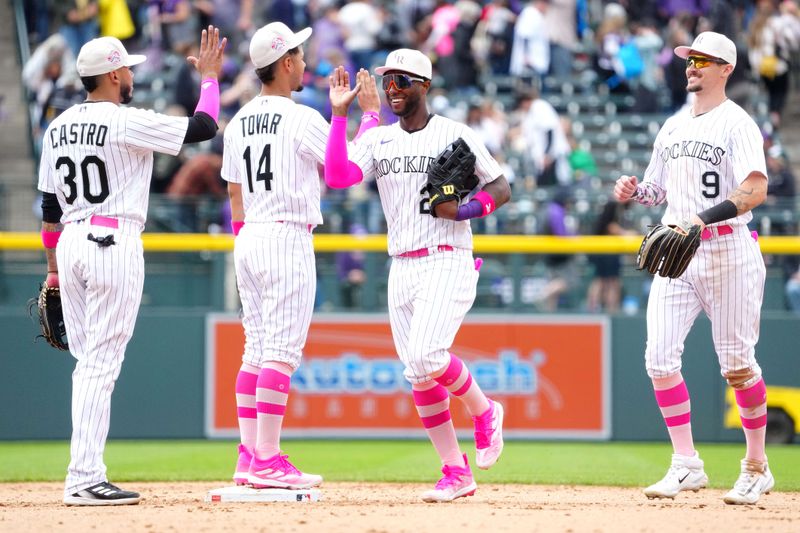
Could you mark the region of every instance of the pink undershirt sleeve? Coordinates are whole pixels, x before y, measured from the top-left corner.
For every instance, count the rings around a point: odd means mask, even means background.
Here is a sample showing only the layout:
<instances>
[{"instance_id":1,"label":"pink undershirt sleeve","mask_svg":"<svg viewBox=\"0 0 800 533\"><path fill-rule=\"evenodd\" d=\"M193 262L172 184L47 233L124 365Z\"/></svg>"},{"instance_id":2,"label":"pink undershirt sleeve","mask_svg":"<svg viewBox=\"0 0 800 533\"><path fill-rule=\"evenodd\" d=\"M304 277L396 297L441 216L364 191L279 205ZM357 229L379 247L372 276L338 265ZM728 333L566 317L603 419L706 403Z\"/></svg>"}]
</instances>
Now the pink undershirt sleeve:
<instances>
[{"instance_id":1,"label":"pink undershirt sleeve","mask_svg":"<svg viewBox=\"0 0 800 533\"><path fill-rule=\"evenodd\" d=\"M347 125L347 117L333 116L331 122L331 128L326 148L325 165L325 183L332 188L345 188L356 184L362 181L363 177L361 169L354 163L348 160L346 131ZM366 126L362 121L362 129Z\"/></svg>"},{"instance_id":2,"label":"pink undershirt sleeve","mask_svg":"<svg viewBox=\"0 0 800 533\"><path fill-rule=\"evenodd\" d=\"M218 81L213 78L207 78L201 82L201 87L199 100L194 113L201 111L211 116L215 122L218 122L220 102L220 97Z\"/></svg>"}]
</instances>

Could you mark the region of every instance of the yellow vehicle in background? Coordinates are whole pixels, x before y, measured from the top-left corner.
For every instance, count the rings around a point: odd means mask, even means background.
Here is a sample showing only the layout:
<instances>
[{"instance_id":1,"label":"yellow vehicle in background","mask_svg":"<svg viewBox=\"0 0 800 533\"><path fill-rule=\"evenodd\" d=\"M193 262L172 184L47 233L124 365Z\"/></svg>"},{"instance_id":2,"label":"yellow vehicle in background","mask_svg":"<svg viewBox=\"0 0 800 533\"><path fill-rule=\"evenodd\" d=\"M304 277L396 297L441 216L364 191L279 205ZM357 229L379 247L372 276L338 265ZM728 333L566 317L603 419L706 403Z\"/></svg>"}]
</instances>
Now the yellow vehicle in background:
<instances>
[{"instance_id":1,"label":"yellow vehicle in background","mask_svg":"<svg viewBox=\"0 0 800 533\"><path fill-rule=\"evenodd\" d=\"M771 444L780 443L791 443L796 433L800 433L800 388L773 386L767 386L767 419L766 442ZM726 396L727 408L723 425L727 428L742 428L741 421L736 403L734 390L728 386Z\"/></svg>"}]
</instances>

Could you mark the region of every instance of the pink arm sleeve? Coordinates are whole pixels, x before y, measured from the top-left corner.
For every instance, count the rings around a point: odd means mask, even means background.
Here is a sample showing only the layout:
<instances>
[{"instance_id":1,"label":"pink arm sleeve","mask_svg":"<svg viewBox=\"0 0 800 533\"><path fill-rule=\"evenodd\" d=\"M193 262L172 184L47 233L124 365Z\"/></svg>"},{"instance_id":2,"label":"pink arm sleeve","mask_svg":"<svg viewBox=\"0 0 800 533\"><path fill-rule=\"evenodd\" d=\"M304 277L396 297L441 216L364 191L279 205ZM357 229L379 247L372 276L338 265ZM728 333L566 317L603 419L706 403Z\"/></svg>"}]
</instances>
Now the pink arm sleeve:
<instances>
[{"instance_id":1,"label":"pink arm sleeve","mask_svg":"<svg viewBox=\"0 0 800 533\"><path fill-rule=\"evenodd\" d=\"M213 78L207 78L201 82L200 97L194 113L201 111L211 116L215 122L218 122L220 102L220 97L218 81Z\"/></svg>"},{"instance_id":2,"label":"pink arm sleeve","mask_svg":"<svg viewBox=\"0 0 800 533\"><path fill-rule=\"evenodd\" d=\"M326 149L325 164L325 183L332 188L345 188L358 183L363 179L362 171L356 164L348 160L346 132L347 117L332 116L331 127Z\"/></svg>"}]
</instances>

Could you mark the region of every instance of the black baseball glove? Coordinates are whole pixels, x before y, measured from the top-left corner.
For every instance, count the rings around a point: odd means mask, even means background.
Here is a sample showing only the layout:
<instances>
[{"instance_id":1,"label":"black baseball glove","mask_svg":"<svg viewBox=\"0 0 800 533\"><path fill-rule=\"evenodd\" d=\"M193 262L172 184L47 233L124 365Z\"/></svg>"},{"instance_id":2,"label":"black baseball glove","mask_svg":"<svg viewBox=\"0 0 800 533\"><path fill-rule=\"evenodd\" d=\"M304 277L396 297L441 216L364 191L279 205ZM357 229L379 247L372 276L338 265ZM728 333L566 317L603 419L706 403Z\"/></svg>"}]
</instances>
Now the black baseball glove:
<instances>
[{"instance_id":1,"label":"black baseball glove","mask_svg":"<svg viewBox=\"0 0 800 533\"><path fill-rule=\"evenodd\" d=\"M38 315L40 326L43 334L37 337L42 337L52 346L60 350L68 350L69 348L64 321L59 287L49 287L46 283L42 283L38 297L33 299L29 303L31 310L35 304Z\"/></svg>"},{"instance_id":2,"label":"black baseball glove","mask_svg":"<svg viewBox=\"0 0 800 533\"><path fill-rule=\"evenodd\" d=\"M479 181L475 173L475 167L476 157L462 137L452 143L430 163L428 170L428 187L430 194L430 214L435 217L435 206L445 202L455 200L459 201L466 197L472 189L478 185Z\"/></svg>"},{"instance_id":3,"label":"black baseball glove","mask_svg":"<svg viewBox=\"0 0 800 533\"><path fill-rule=\"evenodd\" d=\"M650 232L644 237L637 256L637 265L638 269L669 278L677 278L683 274L700 245L701 239L701 230L699 225L693 225L687 221L683 221L675 225L659 225L652 226Z\"/></svg>"}]
</instances>

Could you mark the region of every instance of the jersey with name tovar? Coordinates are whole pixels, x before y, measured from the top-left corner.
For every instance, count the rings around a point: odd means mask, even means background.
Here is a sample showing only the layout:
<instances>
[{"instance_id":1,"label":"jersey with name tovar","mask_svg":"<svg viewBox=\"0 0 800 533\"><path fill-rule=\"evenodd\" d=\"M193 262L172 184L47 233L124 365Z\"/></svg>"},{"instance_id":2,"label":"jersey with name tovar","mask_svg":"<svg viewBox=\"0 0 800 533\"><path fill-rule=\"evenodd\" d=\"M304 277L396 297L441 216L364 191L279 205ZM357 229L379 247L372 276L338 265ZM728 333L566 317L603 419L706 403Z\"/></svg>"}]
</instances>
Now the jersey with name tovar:
<instances>
[{"instance_id":1,"label":"jersey with name tovar","mask_svg":"<svg viewBox=\"0 0 800 533\"><path fill-rule=\"evenodd\" d=\"M473 246L470 222L435 218L430 215L427 170L430 163L452 142L462 136L476 156L475 172L479 180L479 188L501 176L502 170L475 133L467 125L433 114L424 128L411 132L404 131L398 123L371 129L350 145L349 158L361 168L365 180L376 180L388 228L388 254L394 256L407 252L444 245L471 250Z\"/></svg>"},{"instance_id":2,"label":"jersey with name tovar","mask_svg":"<svg viewBox=\"0 0 800 533\"><path fill-rule=\"evenodd\" d=\"M657 135L651 160L644 175L644 182L653 182L666 191L667 207L661 222L666 224L673 223L692 214L701 212L719 203L729 197L751 172L757 171L767 175L763 146L763 138L757 125L743 109L731 100L727 100L710 111L693 117L689 111L683 110L667 120ZM753 217L749 211L725 223L735 226L746 225Z\"/></svg>"},{"instance_id":3,"label":"jersey with name tovar","mask_svg":"<svg viewBox=\"0 0 800 533\"><path fill-rule=\"evenodd\" d=\"M77 222L93 215L116 217L137 222L144 225L147 213L154 152L176 155L181 149L188 126L188 118L165 115L146 110L118 106L110 102L85 102L73 106L53 120L43 136L38 188L43 192L55 193L63 212L61 223Z\"/></svg>"},{"instance_id":4,"label":"jersey with name tovar","mask_svg":"<svg viewBox=\"0 0 800 533\"><path fill-rule=\"evenodd\" d=\"M241 184L246 223L258 223L279 221L318 225L323 222L320 206L320 181L319 166L324 164L326 146L330 127L320 113L309 107L280 96L257 96L238 111L225 129L222 177L227 181Z\"/></svg>"}]
</instances>

